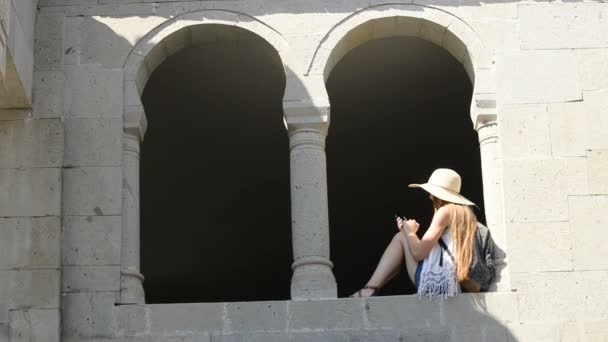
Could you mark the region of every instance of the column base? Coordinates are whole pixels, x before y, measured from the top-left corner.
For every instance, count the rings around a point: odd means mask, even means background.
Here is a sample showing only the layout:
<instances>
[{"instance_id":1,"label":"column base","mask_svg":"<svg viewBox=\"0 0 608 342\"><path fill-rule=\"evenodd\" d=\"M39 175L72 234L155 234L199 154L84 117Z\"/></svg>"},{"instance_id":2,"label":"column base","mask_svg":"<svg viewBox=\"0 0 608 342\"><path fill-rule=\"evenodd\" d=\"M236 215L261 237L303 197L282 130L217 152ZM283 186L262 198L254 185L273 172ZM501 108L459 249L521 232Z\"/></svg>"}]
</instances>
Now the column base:
<instances>
[{"instance_id":1,"label":"column base","mask_svg":"<svg viewBox=\"0 0 608 342\"><path fill-rule=\"evenodd\" d=\"M143 281L143 275L136 271L121 271L121 285L120 300L120 304L145 304L145 295L142 283Z\"/></svg>"},{"instance_id":2,"label":"column base","mask_svg":"<svg viewBox=\"0 0 608 342\"><path fill-rule=\"evenodd\" d=\"M333 299L337 298L337 285L332 270L333 265L328 259L321 257L306 257L297 259L292 266L294 271L291 283L291 296L292 300L327 299Z\"/></svg>"}]
</instances>

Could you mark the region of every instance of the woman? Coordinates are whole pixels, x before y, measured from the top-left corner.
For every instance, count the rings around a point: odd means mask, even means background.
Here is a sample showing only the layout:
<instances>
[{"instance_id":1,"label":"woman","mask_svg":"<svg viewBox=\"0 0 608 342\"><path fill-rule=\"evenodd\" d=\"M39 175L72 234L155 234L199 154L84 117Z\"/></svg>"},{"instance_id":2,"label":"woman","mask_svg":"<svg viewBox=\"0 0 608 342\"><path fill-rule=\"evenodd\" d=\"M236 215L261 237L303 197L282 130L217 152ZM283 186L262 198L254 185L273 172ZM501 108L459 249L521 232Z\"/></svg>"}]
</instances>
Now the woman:
<instances>
[{"instance_id":1,"label":"woman","mask_svg":"<svg viewBox=\"0 0 608 342\"><path fill-rule=\"evenodd\" d=\"M473 257L473 240L477 226L477 219L471 208L475 204L460 194L461 178L455 171L448 169L437 169L431 175L428 182L424 184L410 184L409 187L419 187L427 191L434 207L435 211L430 227L420 240L416 234L420 225L413 219L405 221L401 218L397 218L397 224L399 231L394 237L386 249L375 271L365 287L355 293L350 297L365 297L372 296L400 271L400 267L404 259L410 280L414 283L419 294L433 298L440 296L444 298L454 296L460 292L459 282L465 280ZM442 248L438 242L440 238L444 241L453 256L454 260Z\"/></svg>"}]
</instances>

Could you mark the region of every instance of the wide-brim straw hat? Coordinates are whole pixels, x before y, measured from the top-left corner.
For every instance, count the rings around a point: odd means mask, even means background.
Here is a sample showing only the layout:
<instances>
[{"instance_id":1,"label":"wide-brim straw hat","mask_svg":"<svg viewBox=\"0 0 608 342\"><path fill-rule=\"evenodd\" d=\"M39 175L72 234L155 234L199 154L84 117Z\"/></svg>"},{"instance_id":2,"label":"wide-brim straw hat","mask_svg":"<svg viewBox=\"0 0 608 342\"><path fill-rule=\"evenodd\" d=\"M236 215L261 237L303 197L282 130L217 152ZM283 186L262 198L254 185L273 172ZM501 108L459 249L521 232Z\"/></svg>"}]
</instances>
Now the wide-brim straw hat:
<instances>
[{"instance_id":1,"label":"wide-brim straw hat","mask_svg":"<svg viewBox=\"0 0 608 342\"><path fill-rule=\"evenodd\" d=\"M450 169L441 168L435 170L431 175L427 183L423 184L410 184L409 187L414 188L418 187L423 189L438 198L448 202L466 205L476 205L472 202L460 194L461 186L461 178L459 174Z\"/></svg>"}]
</instances>

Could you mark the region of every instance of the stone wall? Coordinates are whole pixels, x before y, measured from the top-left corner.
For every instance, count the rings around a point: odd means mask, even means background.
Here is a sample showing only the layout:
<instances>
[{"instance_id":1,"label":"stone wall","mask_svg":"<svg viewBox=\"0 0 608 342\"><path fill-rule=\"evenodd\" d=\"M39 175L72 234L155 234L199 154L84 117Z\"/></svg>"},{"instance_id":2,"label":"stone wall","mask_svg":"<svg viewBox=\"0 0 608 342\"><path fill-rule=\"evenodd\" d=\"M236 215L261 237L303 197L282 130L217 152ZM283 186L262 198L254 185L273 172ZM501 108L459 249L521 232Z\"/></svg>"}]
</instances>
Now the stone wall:
<instances>
[{"instance_id":1,"label":"stone wall","mask_svg":"<svg viewBox=\"0 0 608 342\"><path fill-rule=\"evenodd\" d=\"M35 20L37 11L37 0L2 0L0 4L0 86L0 109L25 108L31 105L33 77Z\"/></svg>"},{"instance_id":2,"label":"stone wall","mask_svg":"<svg viewBox=\"0 0 608 342\"><path fill-rule=\"evenodd\" d=\"M326 1L290 1L268 0L236 1L41 0L36 25L31 109L4 111L0 118L0 227L3 256L0 265L0 340L58 340L60 330L64 339L276 341L418 340L601 341L608 335L608 249L603 248L608 203L608 4L599 2L541 3L414 0L387 4L376 0ZM325 66L336 62L333 48L350 48L375 37L388 35L396 28L442 45L463 63L476 82L471 115L480 132L487 215L497 241L508 254L497 293L430 303L411 297L369 299L180 305L120 305L132 302L124 297L136 281L137 260L123 257L132 253L138 227L134 197L124 201L123 180L133 175L134 150L146 127L139 95L151 71L168 55L190 44L182 34L160 43L168 34L163 28L227 22L236 16L233 24L261 35L277 48L288 73L285 114L291 132L306 128L305 143L321 146L328 123L328 101L324 86ZM321 214L308 227L296 227L300 245L318 254L299 265L303 279L331 279L323 243L312 238L327 230ZM304 203L298 209L303 216L315 209L322 214L323 193L315 192L316 203ZM326 280L323 291L301 292L302 296L328 296L335 284ZM377 23L341 42L351 29L377 18ZM315 168L321 167L324 155L315 156Z\"/></svg>"},{"instance_id":3,"label":"stone wall","mask_svg":"<svg viewBox=\"0 0 608 342\"><path fill-rule=\"evenodd\" d=\"M0 341L20 341L59 340L61 204L61 171L63 148L63 129L59 113L53 116L31 109L32 87L34 76L34 42L37 1L27 0L9 0L1 2L0 47L0 239Z\"/></svg>"}]
</instances>

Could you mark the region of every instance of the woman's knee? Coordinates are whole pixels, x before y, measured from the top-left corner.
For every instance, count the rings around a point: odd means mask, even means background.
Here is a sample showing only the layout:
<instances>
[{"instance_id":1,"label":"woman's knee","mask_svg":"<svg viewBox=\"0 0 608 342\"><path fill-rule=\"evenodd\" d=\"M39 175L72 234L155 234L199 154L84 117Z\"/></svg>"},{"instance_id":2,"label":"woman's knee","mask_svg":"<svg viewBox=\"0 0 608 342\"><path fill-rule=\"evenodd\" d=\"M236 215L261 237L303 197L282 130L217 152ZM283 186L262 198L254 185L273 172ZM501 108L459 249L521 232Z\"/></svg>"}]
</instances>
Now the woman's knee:
<instances>
[{"instance_id":1,"label":"woman's knee","mask_svg":"<svg viewBox=\"0 0 608 342\"><path fill-rule=\"evenodd\" d=\"M393 240L402 241L400 242L405 242L405 238L404 234L400 231L398 232L394 235Z\"/></svg>"}]
</instances>

